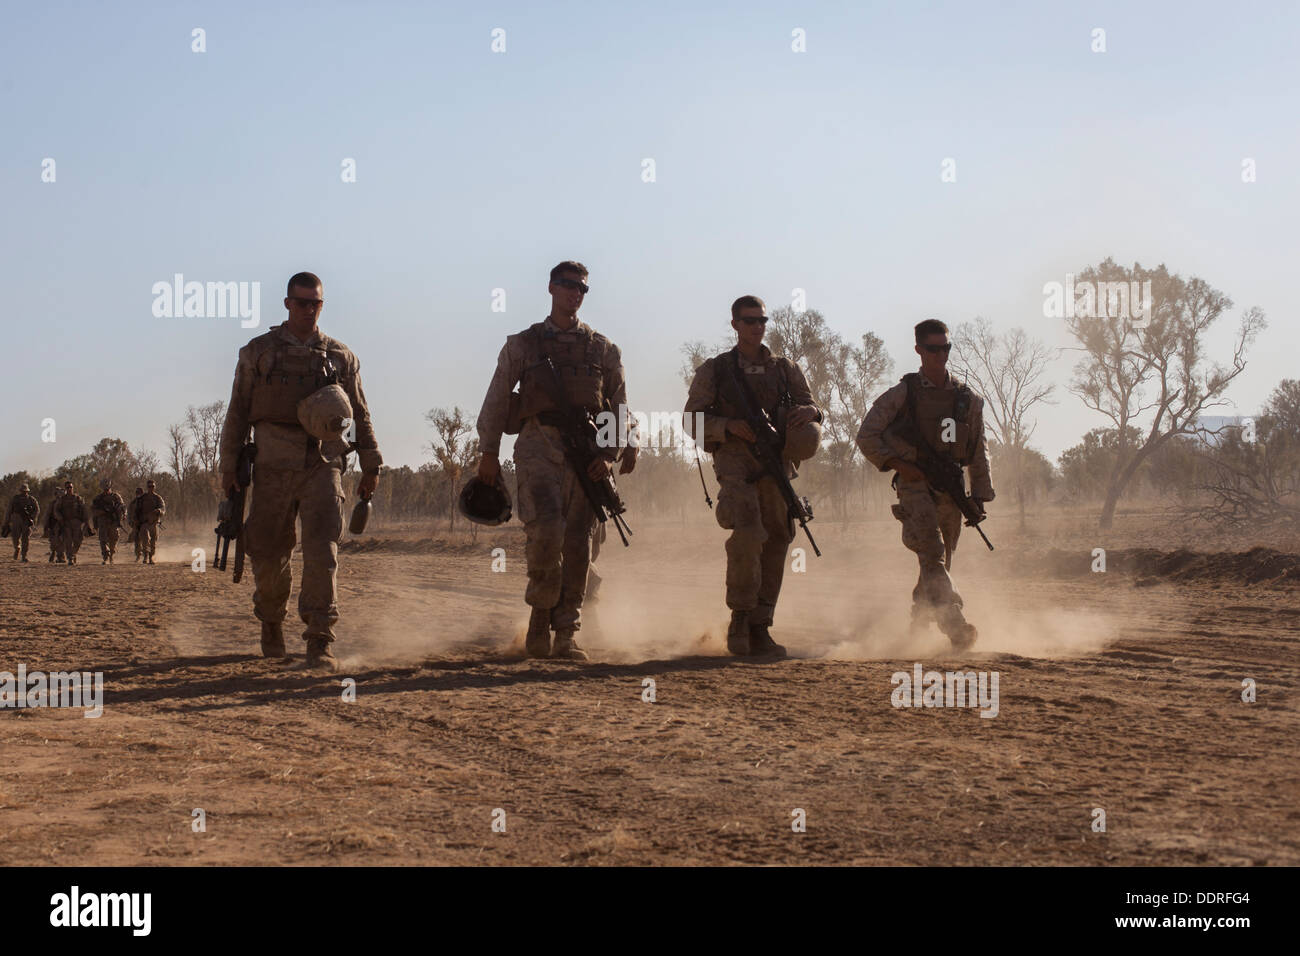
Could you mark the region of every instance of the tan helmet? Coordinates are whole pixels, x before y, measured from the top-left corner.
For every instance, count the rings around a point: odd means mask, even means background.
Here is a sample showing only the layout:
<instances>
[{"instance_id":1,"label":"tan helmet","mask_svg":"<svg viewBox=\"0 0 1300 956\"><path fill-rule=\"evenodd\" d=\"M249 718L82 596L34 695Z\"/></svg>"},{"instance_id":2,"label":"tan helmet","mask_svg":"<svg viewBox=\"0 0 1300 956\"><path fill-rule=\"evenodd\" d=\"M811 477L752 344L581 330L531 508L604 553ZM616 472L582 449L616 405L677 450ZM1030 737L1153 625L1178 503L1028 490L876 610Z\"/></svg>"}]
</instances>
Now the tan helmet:
<instances>
[{"instance_id":1,"label":"tan helmet","mask_svg":"<svg viewBox=\"0 0 1300 956\"><path fill-rule=\"evenodd\" d=\"M822 435L822 426L820 422L811 421L797 427L785 429L786 438L782 453L783 457L797 463L811 459L819 451ZM784 426L784 419L789 410L782 407L779 426Z\"/></svg>"},{"instance_id":2,"label":"tan helmet","mask_svg":"<svg viewBox=\"0 0 1300 956\"><path fill-rule=\"evenodd\" d=\"M341 439L351 424L353 411L346 393L341 386L334 384L320 389L300 401L296 409L299 422L311 437L324 441Z\"/></svg>"}]
</instances>

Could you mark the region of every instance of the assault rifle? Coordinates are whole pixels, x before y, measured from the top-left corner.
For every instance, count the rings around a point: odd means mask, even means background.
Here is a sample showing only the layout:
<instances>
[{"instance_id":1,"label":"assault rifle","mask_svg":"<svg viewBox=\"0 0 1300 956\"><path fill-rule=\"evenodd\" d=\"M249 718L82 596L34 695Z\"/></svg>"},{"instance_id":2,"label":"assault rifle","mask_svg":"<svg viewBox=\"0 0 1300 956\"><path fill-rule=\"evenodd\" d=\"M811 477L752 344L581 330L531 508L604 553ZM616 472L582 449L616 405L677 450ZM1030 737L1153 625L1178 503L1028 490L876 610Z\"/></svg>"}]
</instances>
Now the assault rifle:
<instances>
[{"instance_id":1,"label":"assault rifle","mask_svg":"<svg viewBox=\"0 0 1300 956\"><path fill-rule=\"evenodd\" d=\"M256 445L249 441L241 449L237 460L236 473L236 488L229 489L226 498L218 505L218 523L216 528L217 544L214 554L214 566L217 570L226 571L229 545L232 538L236 543L235 562L232 577L233 583L239 583L242 577L245 559L244 510L247 489L251 485L253 464L256 454Z\"/></svg>"},{"instance_id":2,"label":"assault rifle","mask_svg":"<svg viewBox=\"0 0 1300 956\"><path fill-rule=\"evenodd\" d=\"M990 551L995 549L979 525L987 516L979 505L967 493L962 465L934 449L914 422L910 427L904 428L900 436L914 445L917 455L916 465L923 473L927 482L935 491L947 494L954 502L965 519L966 526L972 527L978 532Z\"/></svg>"},{"instance_id":3,"label":"assault rifle","mask_svg":"<svg viewBox=\"0 0 1300 956\"><path fill-rule=\"evenodd\" d=\"M612 472L599 481L593 481L586 470L599 456L595 424L585 409L577 408L569 401L558 373L549 356L544 356L538 367L544 366L547 373L544 377L546 387L559 411L557 426L562 438L566 458L575 472L580 486L600 523L611 519L625 547L630 545L627 538L633 533L623 517L626 507L619 496Z\"/></svg>"},{"instance_id":4,"label":"assault rifle","mask_svg":"<svg viewBox=\"0 0 1300 956\"><path fill-rule=\"evenodd\" d=\"M718 356L714 363L715 369L721 369L721 383L727 386L755 437L750 450L761 469L761 475L766 475L774 480L786 504L790 518L798 523L808 538L816 556L822 556L807 524L814 516L809 499L796 494L787 476L783 456L784 438L754 399L748 387L741 379L732 352ZM788 401L788 396L783 396L782 401Z\"/></svg>"}]
</instances>

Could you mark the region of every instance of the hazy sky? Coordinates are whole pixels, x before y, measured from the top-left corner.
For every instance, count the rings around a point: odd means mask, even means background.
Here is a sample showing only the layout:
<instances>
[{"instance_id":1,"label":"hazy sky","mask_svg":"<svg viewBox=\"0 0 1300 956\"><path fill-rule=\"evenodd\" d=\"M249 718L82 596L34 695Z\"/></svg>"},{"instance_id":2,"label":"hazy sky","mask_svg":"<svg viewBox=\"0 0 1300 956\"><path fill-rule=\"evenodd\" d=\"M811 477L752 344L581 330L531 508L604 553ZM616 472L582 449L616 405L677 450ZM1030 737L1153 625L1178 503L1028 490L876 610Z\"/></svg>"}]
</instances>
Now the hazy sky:
<instances>
[{"instance_id":1,"label":"hazy sky","mask_svg":"<svg viewBox=\"0 0 1300 956\"><path fill-rule=\"evenodd\" d=\"M1294 284L1300 165L1300 5L1292 3L955 3L353 4L9 3L0 35L0 256L3 260L6 418L0 472L50 469L109 434L163 454L166 428L191 405L227 399L238 347L282 318L283 281L302 268L325 278L323 329L356 351L386 462L419 465L430 434L423 411L456 403L476 414L504 337L547 315L546 272L565 257L588 264L592 289L581 317L622 346L634 408L681 408L680 344L729 334L728 303L745 292L785 305L797 287L843 336L882 335L901 372L912 366L910 326L930 315L954 323L985 315L1001 330L1018 324L1055 347L1069 345L1062 322L1043 318L1043 285L1109 257L1201 276L1235 301L1215 343L1226 349L1241 310L1257 304L1271 321L1229 397L1249 414L1283 376L1298 376ZM189 281L261 282L261 328L244 329L237 318L155 318L152 287L179 272ZM1064 390L1042 416L1035 442L1052 459L1102 420ZM1242 183L1242 159L1255 159L1258 182ZM40 441L44 418L56 419L57 442ZM1053 368L1063 384L1075 359L1066 353ZM957 182L941 182L941 162L955 159ZM493 289L506 289L506 313L491 311ZM1106 53L1091 52L1093 29L1105 29ZM356 183L340 180L345 158L356 160ZM791 51L793 30L806 30L806 52ZM206 53L192 52L194 28L205 30ZM505 53L492 53L493 29L505 30ZM656 182L642 182L643 159L654 159ZM42 182L44 159L55 160L55 182Z\"/></svg>"}]
</instances>

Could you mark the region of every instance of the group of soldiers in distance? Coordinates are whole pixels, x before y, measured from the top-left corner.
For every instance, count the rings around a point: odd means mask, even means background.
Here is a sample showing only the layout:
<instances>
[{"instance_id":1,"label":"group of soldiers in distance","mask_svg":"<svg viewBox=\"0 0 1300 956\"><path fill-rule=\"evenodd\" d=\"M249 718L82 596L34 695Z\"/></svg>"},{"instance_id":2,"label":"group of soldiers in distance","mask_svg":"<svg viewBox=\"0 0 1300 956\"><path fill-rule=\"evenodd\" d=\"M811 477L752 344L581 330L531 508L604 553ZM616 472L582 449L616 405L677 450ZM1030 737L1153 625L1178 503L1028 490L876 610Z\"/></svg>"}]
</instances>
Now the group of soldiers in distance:
<instances>
[{"instance_id":1,"label":"group of soldiers in distance","mask_svg":"<svg viewBox=\"0 0 1300 956\"><path fill-rule=\"evenodd\" d=\"M88 506L69 480L57 489L43 523L44 535L49 541L49 563L75 565L84 538L98 536L103 565L113 564L121 530L128 530L128 541L134 544L136 562L154 565L157 538L166 506L152 479L143 488L137 487L129 507L113 488L111 480L106 478L100 482L101 491ZM40 512L39 504L30 493L30 486L25 482L11 501L4 520L3 536L12 538L14 561L28 562L30 536L37 525Z\"/></svg>"}]
</instances>

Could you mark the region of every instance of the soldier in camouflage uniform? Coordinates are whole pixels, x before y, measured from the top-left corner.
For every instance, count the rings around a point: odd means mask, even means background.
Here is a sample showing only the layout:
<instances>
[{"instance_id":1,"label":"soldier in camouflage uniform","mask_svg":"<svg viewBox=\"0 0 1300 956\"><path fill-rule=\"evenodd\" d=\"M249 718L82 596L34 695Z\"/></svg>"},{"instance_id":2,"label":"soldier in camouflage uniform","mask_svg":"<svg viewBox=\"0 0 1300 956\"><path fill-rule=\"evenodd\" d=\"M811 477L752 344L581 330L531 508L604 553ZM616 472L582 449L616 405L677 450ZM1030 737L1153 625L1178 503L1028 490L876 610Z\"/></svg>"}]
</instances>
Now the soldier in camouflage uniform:
<instances>
[{"instance_id":1,"label":"soldier in camouflage uniform","mask_svg":"<svg viewBox=\"0 0 1300 956\"><path fill-rule=\"evenodd\" d=\"M721 385L718 363L733 363L739 380L747 384L754 400L786 434L789 453L791 435L812 436L812 448L819 442L822 413L815 403L803 372L791 360L776 356L762 343L767 319L765 304L756 296L742 296L731 306L732 327L737 333L737 347L704 362L696 371L684 410L684 429L712 455L719 488L715 516L719 526L732 532L727 540L726 604L732 610L726 646L736 656L783 656L786 650L769 635L784 575L787 551L794 534L794 524L776 481L766 475L761 478L758 463L749 449L756 436L742 416L742 408ZM794 477L795 456L787 454L788 477ZM703 413L703 435L696 434L696 413Z\"/></svg>"},{"instance_id":2,"label":"soldier in camouflage uniform","mask_svg":"<svg viewBox=\"0 0 1300 956\"><path fill-rule=\"evenodd\" d=\"M134 559L138 564L142 555L142 547L139 527L141 522L139 506L144 494L144 489L138 486L135 490L135 495L128 509L128 523L130 531L128 537L128 541L134 544Z\"/></svg>"},{"instance_id":3,"label":"soldier in camouflage uniform","mask_svg":"<svg viewBox=\"0 0 1300 956\"><path fill-rule=\"evenodd\" d=\"M55 487L55 496L48 511L44 526L44 533L49 543L49 562L65 563L65 558L63 550L61 525L58 514L58 504L65 492L62 487Z\"/></svg>"},{"instance_id":4,"label":"soldier in camouflage uniform","mask_svg":"<svg viewBox=\"0 0 1300 956\"><path fill-rule=\"evenodd\" d=\"M330 647L336 636L334 626L339 618L336 583L338 544L344 525L344 495L341 480L350 446L345 440L312 438L298 415L299 403L325 388L336 378L350 404L362 477L357 488L359 496L370 497L377 488L382 461L359 374L359 360L348 347L318 330L317 321L324 302L321 280L311 273L298 273L289 280L285 303L289 320L250 341L240 352L220 445L222 489L235 488L238 456L252 428L257 449L245 539L255 581L253 600L255 616L262 622L262 653L269 658L286 657L282 625L292 583L290 560L296 542L295 523L301 519L303 568L298 604L309 667L334 670L338 662Z\"/></svg>"},{"instance_id":5,"label":"soldier in camouflage uniform","mask_svg":"<svg viewBox=\"0 0 1300 956\"><path fill-rule=\"evenodd\" d=\"M59 498L55 506L62 542L61 550L66 554L68 565L75 565L77 553L82 542L86 524L89 520L89 514L83 499L74 492L74 487L72 481L65 481L63 496Z\"/></svg>"},{"instance_id":6,"label":"soldier in camouflage uniform","mask_svg":"<svg viewBox=\"0 0 1300 956\"><path fill-rule=\"evenodd\" d=\"M158 531L161 520L166 511L165 501L156 491L156 483L152 480L147 480L145 493L136 503L139 520L137 531L137 538L146 564L155 564L155 555Z\"/></svg>"},{"instance_id":7,"label":"soldier in camouflage uniform","mask_svg":"<svg viewBox=\"0 0 1300 956\"><path fill-rule=\"evenodd\" d=\"M577 319L587 291L588 270L580 263L566 260L551 271L548 289L553 303L549 317L506 339L477 421L481 454L477 477L492 485L500 482L499 446L503 433L519 433L513 450L518 486L518 513L525 526L528 583L524 600L532 608L525 646L530 657L587 660L587 654L576 644L588 574L592 527L596 519L563 450L557 405L548 390L543 357L551 357L571 405L595 414L607 407L615 412L626 403L625 375L618 346ZM592 462L587 474L597 482L608 476L613 462L621 461L619 474L631 473L636 463L636 447L614 443ZM512 390L517 382L521 386L512 412Z\"/></svg>"},{"instance_id":8,"label":"soldier in camouflage uniform","mask_svg":"<svg viewBox=\"0 0 1300 956\"><path fill-rule=\"evenodd\" d=\"M121 496L112 490L110 479L102 479L101 484L101 493L93 499L91 507L94 527L97 529L103 564L112 564L122 520L125 513L125 504Z\"/></svg>"},{"instance_id":9,"label":"soldier in camouflage uniform","mask_svg":"<svg viewBox=\"0 0 1300 956\"><path fill-rule=\"evenodd\" d=\"M877 398L861 425L856 442L866 458L881 471L894 470L898 503L892 513L902 524L903 545L918 555L919 579L913 590L913 632L922 631L933 617L958 652L968 650L977 640L977 629L963 618L963 599L953 584L949 573L962 524L962 514L951 497L930 487L916 463L916 447L904 436L915 428L937 453L946 455L970 471L970 494L980 507L994 497L983 426L984 400L947 372L949 350L948 330L944 323L931 319L914 326L916 349L922 366Z\"/></svg>"},{"instance_id":10,"label":"soldier in camouflage uniform","mask_svg":"<svg viewBox=\"0 0 1300 956\"><path fill-rule=\"evenodd\" d=\"M35 525L40 511L38 502L30 494L29 484L23 483L18 494L12 498L4 523L8 528L14 544L14 560L21 558L21 562L28 562L30 532Z\"/></svg>"}]
</instances>

